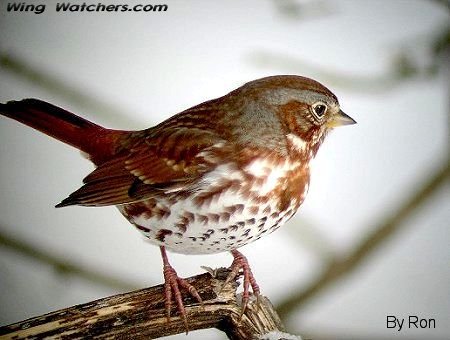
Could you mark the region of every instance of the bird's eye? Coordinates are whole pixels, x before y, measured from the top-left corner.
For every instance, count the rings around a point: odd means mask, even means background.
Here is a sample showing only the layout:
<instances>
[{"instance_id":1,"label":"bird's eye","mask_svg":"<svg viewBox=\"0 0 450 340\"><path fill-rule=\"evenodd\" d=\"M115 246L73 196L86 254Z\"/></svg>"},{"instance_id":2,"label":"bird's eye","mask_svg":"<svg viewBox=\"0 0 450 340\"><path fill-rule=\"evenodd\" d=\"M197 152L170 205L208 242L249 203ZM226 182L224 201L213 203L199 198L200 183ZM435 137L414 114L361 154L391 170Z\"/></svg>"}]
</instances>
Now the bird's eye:
<instances>
[{"instance_id":1,"label":"bird's eye","mask_svg":"<svg viewBox=\"0 0 450 340\"><path fill-rule=\"evenodd\" d=\"M327 105L321 102L317 102L319 103L315 103L312 107L312 111L315 117L320 120L323 117L327 110Z\"/></svg>"}]
</instances>

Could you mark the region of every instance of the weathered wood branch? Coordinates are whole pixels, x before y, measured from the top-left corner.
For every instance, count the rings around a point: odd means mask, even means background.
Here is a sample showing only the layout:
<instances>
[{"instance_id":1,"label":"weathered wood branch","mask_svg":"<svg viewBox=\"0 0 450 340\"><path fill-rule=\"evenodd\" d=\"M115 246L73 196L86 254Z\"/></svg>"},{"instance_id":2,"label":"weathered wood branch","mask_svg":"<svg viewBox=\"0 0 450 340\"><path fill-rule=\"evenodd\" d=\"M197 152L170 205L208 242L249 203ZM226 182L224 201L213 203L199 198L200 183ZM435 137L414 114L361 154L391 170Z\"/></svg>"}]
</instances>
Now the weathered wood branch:
<instances>
[{"instance_id":1,"label":"weathered wood branch","mask_svg":"<svg viewBox=\"0 0 450 340\"><path fill-rule=\"evenodd\" d=\"M108 297L57 311L6 326L0 328L0 339L39 339L47 337L63 339L96 338L96 339L113 338L125 339L156 338L185 332L185 326L175 307L171 310L173 317L167 322L165 306L164 285L153 287ZM251 300L245 312L241 318L241 310L236 297L237 282L232 282L221 289L229 272L227 268L221 268L214 271L214 277L209 273L198 275L187 279L198 291L204 302L202 306L194 299L189 296L183 296L187 312L190 331L208 328L216 328L225 332L230 339L240 340L257 339L300 339L300 338L281 333L284 328L270 301L264 297ZM272 333L270 337L264 336Z\"/></svg>"}]
</instances>

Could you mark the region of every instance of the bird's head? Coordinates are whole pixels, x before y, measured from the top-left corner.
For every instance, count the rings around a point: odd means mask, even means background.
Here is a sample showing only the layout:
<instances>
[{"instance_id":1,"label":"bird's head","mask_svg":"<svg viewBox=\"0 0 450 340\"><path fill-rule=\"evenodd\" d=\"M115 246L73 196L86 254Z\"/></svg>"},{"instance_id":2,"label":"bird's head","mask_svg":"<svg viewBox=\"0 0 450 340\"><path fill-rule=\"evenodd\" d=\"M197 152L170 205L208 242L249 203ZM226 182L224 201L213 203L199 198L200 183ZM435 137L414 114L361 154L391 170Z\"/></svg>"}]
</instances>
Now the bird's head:
<instances>
[{"instance_id":1,"label":"bird's head","mask_svg":"<svg viewBox=\"0 0 450 340\"><path fill-rule=\"evenodd\" d=\"M284 134L292 148L310 152L314 155L328 132L335 127L357 123L341 110L337 97L328 89L317 81L305 77L290 75L282 75L263 78L247 83L235 92L240 101L240 106L245 108L244 116L251 121L253 126L262 128L262 133L273 129Z\"/></svg>"}]
</instances>

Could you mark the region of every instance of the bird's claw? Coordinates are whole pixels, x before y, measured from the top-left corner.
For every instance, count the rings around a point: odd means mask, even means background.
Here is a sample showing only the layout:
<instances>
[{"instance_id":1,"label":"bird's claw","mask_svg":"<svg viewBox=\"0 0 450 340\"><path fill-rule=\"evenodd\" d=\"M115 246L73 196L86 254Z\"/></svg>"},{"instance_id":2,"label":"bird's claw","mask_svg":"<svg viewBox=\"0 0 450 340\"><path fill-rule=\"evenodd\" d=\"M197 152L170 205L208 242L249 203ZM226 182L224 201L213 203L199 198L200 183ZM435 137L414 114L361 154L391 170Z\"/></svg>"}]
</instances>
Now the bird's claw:
<instances>
[{"instance_id":1,"label":"bird's claw","mask_svg":"<svg viewBox=\"0 0 450 340\"><path fill-rule=\"evenodd\" d=\"M165 282L164 289L165 287L165 300L166 314L167 322L170 322L172 302L172 297L173 297L178 307L180 315L183 320L186 330L188 332L188 327L186 313L182 298L181 292L179 286L180 286L179 282L180 282L176 272L171 266L164 266L164 270L163 270Z\"/></svg>"},{"instance_id":2,"label":"bird's claw","mask_svg":"<svg viewBox=\"0 0 450 340\"><path fill-rule=\"evenodd\" d=\"M230 272L225 281L221 289L221 292L224 287L234 280L240 274L241 270L244 278L243 283L243 288L241 310L240 317L241 319L244 314L248 304L250 296L250 285L253 292L257 299L257 306L259 305L260 297L260 289L254 277L249 265L248 261L245 256L236 250L231 251L234 259L230 267Z\"/></svg>"},{"instance_id":3,"label":"bird's claw","mask_svg":"<svg viewBox=\"0 0 450 340\"><path fill-rule=\"evenodd\" d=\"M173 267L170 266L170 264L165 264L163 270L165 282L164 289L165 287L165 302L167 322L171 322L170 321L172 302L172 297L173 297L177 305L178 310L182 319L187 333L189 329L188 326L187 316L180 289L180 287L188 291L190 295L194 297L203 307L203 302L195 287L190 284L184 279L179 277Z\"/></svg>"}]
</instances>

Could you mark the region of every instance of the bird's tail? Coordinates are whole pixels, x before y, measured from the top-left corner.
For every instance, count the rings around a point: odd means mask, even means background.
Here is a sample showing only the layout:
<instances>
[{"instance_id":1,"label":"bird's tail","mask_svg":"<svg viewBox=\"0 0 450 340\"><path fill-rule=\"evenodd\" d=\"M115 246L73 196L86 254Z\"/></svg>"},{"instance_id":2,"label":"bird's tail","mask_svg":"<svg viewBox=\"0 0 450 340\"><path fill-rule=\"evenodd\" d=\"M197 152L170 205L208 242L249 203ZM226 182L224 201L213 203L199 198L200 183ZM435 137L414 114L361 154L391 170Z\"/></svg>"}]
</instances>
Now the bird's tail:
<instances>
[{"instance_id":1,"label":"bird's tail","mask_svg":"<svg viewBox=\"0 0 450 340\"><path fill-rule=\"evenodd\" d=\"M105 160L114 153L117 137L123 133L122 131L112 130L102 127L72 113L49 103L36 99L25 99L20 101L11 101L4 104L0 104L0 114L20 122L44 133L78 149L87 154L92 161L97 164Z\"/></svg>"}]
</instances>

